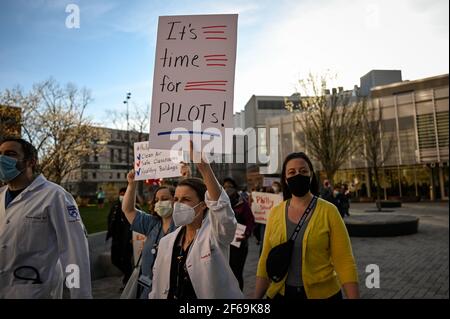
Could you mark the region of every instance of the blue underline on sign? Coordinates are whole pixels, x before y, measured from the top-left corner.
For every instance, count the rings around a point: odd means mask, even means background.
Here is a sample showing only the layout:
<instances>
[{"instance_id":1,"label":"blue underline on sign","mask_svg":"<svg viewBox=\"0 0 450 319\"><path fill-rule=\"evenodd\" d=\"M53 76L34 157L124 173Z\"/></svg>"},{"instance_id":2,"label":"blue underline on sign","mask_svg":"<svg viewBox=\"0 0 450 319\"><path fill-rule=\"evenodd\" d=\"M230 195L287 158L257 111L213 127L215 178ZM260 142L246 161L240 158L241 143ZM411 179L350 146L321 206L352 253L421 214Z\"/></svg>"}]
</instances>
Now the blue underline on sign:
<instances>
[{"instance_id":1,"label":"blue underline on sign","mask_svg":"<svg viewBox=\"0 0 450 319\"><path fill-rule=\"evenodd\" d=\"M198 131L168 131L164 132L160 132L157 134L158 136L165 135L177 134L178 135L192 135L196 134L201 135L208 135L213 136L220 137L221 135L214 133Z\"/></svg>"}]
</instances>

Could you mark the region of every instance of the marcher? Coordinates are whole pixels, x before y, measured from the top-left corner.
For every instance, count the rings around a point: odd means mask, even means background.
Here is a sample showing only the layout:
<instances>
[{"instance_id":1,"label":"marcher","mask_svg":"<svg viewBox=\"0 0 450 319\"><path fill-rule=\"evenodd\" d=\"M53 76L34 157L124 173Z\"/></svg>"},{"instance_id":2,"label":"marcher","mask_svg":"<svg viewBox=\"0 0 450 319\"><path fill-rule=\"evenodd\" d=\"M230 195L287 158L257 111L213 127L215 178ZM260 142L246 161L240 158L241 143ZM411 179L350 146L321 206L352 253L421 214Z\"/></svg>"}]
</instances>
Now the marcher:
<instances>
[{"instance_id":1,"label":"marcher","mask_svg":"<svg viewBox=\"0 0 450 319\"><path fill-rule=\"evenodd\" d=\"M128 184L122 205L122 209L131 226L131 230L142 234L147 237L142 251L140 271L138 278L137 294L136 298L143 299L147 299L152 286L153 272L153 266L159 250L159 243L162 238L176 229L172 218L174 189L170 186L160 186L156 191L152 202L150 206L154 209L148 214L140 210L136 209L136 193L137 183L135 180L135 173L132 169L127 176Z\"/></svg>"},{"instance_id":2,"label":"marcher","mask_svg":"<svg viewBox=\"0 0 450 319\"><path fill-rule=\"evenodd\" d=\"M180 226L177 230L163 238L160 242L159 249L154 269L152 290L149 297L153 299L203 299L208 298L229 299L244 298L239 285L229 265L229 246L234 237L236 229L236 220L227 195L218 182L210 166L202 156L201 162L196 164L197 169L200 173L203 179L193 178L187 178L180 181L176 189L173 216L176 225ZM193 155L193 147L191 142L191 160L198 157Z\"/></svg>"},{"instance_id":3,"label":"marcher","mask_svg":"<svg viewBox=\"0 0 450 319\"><path fill-rule=\"evenodd\" d=\"M99 209L103 209L104 205L105 197L106 197L105 193L101 187L100 187L99 191L96 193L98 206Z\"/></svg>"},{"instance_id":4,"label":"marcher","mask_svg":"<svg viewBox=\"0 0 450 319\"><path fill-rule=\"evenodd\" d=\"M241 243L239 247L230 244L230 266L234 274L238 280L240 289L243 290L244 285L243 272L248 252L248 238L250 237L255 226L255 220L249 204L245 200L238 192L235 188L228 188L226 192L230 199L230 202L234 212L237 223L247 226L243 236L235 239Z\"/></svg>"},{"instance_id":5,"label":"marcher","mask_svg":"<svg viewBox=\"0 0 450 319\"><path fill-rule=\"evenodd\" d=\"M126 218L124 213L122 210L122 202L127 188L121 188L119 191L119 196L112 206L108 218L108 228L106 236L106 240L112 237L111 250L111 263L118 268L124 275L122 282L124 287L130 278L133 268L133 256L132 233L130 228L130 224Z\"/></svg>"},{"instance_id":6,"label":"marcher","mask_svg":"<svg viewBox=\"0 0 450 319\"><path fill-rule=\"evenodd\" d=\"M282 187L281 183L277 182L278 181L273 181L272 184L272 190L274 194L278 194L281 193L282 189Z\"/></svg>"},{"instance_id":7,"label":"marcher","mask_svg":"<svg viewBox=\"0 0 450 319\"><path fill-rule=\"evenodd\" d=\"M359 298L358 277L356 265L352 252L350 240L345 226L335 206L324 200L317 197L318 193L318 185L311 162L305 153L291 153L283 163L281 179L284 201L272 209L268 219L265 236L263 250L258 265L255 293L255 298L261 298L265 295L271 299L285 298L290 299L342 299L341 287L348 299ZM293 246L286 245L288 239L293 239ZM272 258L281 256L285 258Z\"/></svg>"},{"instance_id":8,"label":"marcher","mask_svg":"<svg viewBox=\"0 0 450 319\"><path fill-rule=\"evenodd\" d=\"M49 181L37 171L38 158L36 149L29 143L22 139L5 139L0 144L0 180L8 184L0 189L0 269L0 298L19 298L23 299L40 298L62 298L63 284L65 276L70 284L66 284L72 298L91 298L91 282L89 256L87 237L76 202L72 196L60 186ZM76 273L78 278L72 276Z\"/></svg>"},{"instance_id":9,"label":"marcher","mask_svg":"<svg viewBox=\"0 0 450 319\"><path fill-rule=\"evenodd\" d=\"M340 191L341 187L341 184L339 183L335 185L334 189L333 187L332 196L333 200L332 202L336 207L338 210L342 218L344 217L343 215L341 197Z\"/></svg>"},{"instance_id":10,"label":"marcher","mask_svg":"<svg viewBox=\"0 0 450 319\"><path fill-rule=\"evenodd\" d=\"M326 178L323 182L323 186L320 192L320 197L325 200L333 204L335 204L335 200L333 194L333 189L329 180L327 179Z\"/></svg>"},{"instance_id":11,"label":"marcher","mask_svg":"<svg viewBox=\"0 0 450 319\"><path fill-rule=\"evenodd\" d=\"M349 212L350 202L350 194L348 188L346 184L341 184L343 185L339 185L339 189L335 191L335 199L336 205L342 218L346 216L350 216Z\"/></svg>"},{"instance_id":12,"label":"marcher","mask_svg":"<svg viewBox=\"0 0 450 319\"><path fill-rule=\"evenodd\" d=\"M225 191L228 189L238 189L238 186L235 180L230 177L225 177L223 181L223 184L222 184Z\"/></svg>"}]
</instances>

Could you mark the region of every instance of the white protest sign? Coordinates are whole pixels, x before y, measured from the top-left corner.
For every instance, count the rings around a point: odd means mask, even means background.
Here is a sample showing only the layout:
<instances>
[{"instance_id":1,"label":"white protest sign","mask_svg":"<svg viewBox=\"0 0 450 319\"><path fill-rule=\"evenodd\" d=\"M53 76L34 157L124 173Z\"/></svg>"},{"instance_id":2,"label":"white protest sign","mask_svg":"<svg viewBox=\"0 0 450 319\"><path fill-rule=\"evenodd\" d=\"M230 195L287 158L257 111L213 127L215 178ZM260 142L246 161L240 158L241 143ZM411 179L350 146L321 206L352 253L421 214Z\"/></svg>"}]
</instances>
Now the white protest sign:
<instances>
[{"instance_id":1,"label":"white protest sign","mask_svg":"<svg viewBox=\"0 0 450 319\"><path fill-rule=\"evenodd\" d=\"M146 238L146 236L137 232L133 231L132 234L133 252L134 260L134 264L137 264L139 257L141 254Z\"/></svg>"},{"instance_id":2,"label":"white protest sign","mask_svg":"<svg viewBox=\"0 0 450 319\"><path fill-rule=\"evenodd\" d=\"M181 176L181 166L180 164L183 160L183 154L181 151L159 150L154 150L149 148L149 142L139 142L134 144L134 156L135 180L155 179L160 178L165 178Z\"/></svg>"},{"instance_id":3,"label":"white protest sign","mask_svg":"<svg viewBox=\"0 0 450 319\"><path fill-rule=\"evenodd\" d=\"M246 225L244 225L237 223L237 226L234 239L233 240L230 244L238 248L239 248L241 244L241 241L236 241L237 237L243 237L245 233L246 227Z\"/></svg>"},{"instance_id":4,"label":"white protest sign","mask_svg":"<svg viewBox=\"0 0 450 319\"><path fill-rule=\"evenodd\" d=\"M233 128L233 104L237 33L237 14L226 15L159 16L153 85L149 141L152 149L170 149L180 140L185 140L194 137L194 146L198 150L203 140L207 141L211 139L222 141L225 135L225 128ZM215 153L222 150L214 148ZM183 147L188 147L188 143L184 143Z\"/></svg>"},{"instance_id":5,"label":"white protest sign","mask_svg":"<svg viewBox=\"0 0 450 319\"><path fill-rule=\"evenodd\" d=\"M255 221L257 223L266 224L268 216L272 208L274 207L283 201L283 196L280 194L276 194L260 192L252 192L252 211L254 215Z\"/></svg>"}]
</instances>

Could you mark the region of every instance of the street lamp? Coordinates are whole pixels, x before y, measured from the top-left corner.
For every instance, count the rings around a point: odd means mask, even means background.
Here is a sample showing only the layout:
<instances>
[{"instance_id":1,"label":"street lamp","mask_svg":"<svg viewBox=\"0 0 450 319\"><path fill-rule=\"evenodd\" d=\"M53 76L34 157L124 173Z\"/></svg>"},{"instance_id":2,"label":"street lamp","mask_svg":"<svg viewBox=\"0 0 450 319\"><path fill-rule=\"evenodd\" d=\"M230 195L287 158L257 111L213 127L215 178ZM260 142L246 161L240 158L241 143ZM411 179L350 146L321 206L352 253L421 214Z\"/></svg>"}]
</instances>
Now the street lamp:
<instances>
[{"instance_id":1,"label":"street lamp","mask_svg":"<svg viewBox=\"0 0 450 319\"><path fill-rule=\"evenodd\" d=\"M127 173L130 169L130 158L129 154L130 150L130 143L129 124L129 99L131 98L131 94L129 91L126 96L126 99L122 102L127 105L126 113L127 131L127 149L126 153L127 159Z\"/></svg>"}]
</instances>

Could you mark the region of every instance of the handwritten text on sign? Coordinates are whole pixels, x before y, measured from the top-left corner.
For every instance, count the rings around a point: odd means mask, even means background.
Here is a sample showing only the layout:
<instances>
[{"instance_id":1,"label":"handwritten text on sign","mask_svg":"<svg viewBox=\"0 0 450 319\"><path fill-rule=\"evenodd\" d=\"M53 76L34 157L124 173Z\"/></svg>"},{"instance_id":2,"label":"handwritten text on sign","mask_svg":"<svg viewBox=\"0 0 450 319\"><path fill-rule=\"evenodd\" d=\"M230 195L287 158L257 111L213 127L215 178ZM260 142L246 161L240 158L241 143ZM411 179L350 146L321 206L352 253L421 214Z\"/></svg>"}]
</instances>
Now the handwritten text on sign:
<instances>
[{"instance_id":1,"label":"handwritten text on sign","mask_svg":"<svg viewBox=\"0 0 450 319\"><path fill-rule=\"evenodd\" d=\"M157 40L151 112L150 133L149 141L152 149L170 149L177 141L170 141L170 136L191 135L198 135L209 138L216 136L224 136L225 128L232 128L233 101L237 29L237 15L198 15L194 16L164 16L159 18ZM192 123L198 120L202 125L194 130Z\"/></svg>"},{"instance_id":2,"label":"handwritten text on sign","mask_svg":"<svg viewBox=\"0 0 450 319\"><path fill-rule=\"evenodd\" d=\"M135 168L135 180L155 179L160 178L165 178L181 176L181 166L180 164L183 160L183 156L182 152L178 152L167 150L154 150L149 148L149 142L139 142L134 144Z\"/></svg>"},{"instance_id":3,"label":"handwritten text on sign","mask_svg":"<svg viewBox=\"0 0 450 319\"><path fill-rule=\"evenodd\" d=\"M283 201L283 198L281 194L275 194L260 192L252 192L252 211L254 215L255 221L257 223L266 224L268 216L272 208L274 207Z\"/></svg>"}]
</instances>

